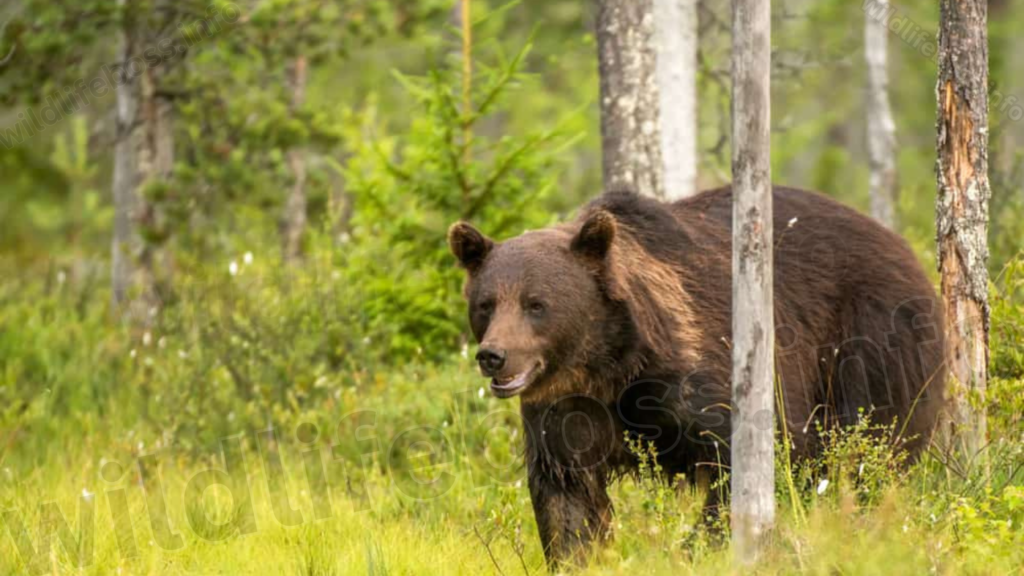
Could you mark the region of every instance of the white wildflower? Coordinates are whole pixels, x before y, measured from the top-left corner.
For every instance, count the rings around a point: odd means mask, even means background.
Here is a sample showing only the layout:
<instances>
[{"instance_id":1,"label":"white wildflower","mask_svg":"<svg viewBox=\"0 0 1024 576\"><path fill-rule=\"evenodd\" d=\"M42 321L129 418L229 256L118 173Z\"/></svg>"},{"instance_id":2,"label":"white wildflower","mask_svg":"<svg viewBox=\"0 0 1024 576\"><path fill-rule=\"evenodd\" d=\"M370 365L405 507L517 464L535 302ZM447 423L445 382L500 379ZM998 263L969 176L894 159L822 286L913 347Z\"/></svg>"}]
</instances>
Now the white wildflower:
<instances>
[{"instance_id":1,"label":"white wildflower","mask_svg":"<svg viewBox=\"0 0 1024 576\"><path fill-rule=\"evenodd\" d=\"M136 357L137 353L136 349L132 348L134 349L131 349L129 355L131 356L129 357L134 359Z\"/></svg>"},{"instance_id":2,"label":"white wildflower","mask_svg":"<svg viewBox=\"0 0 1024 576\"><path fill-rule=\"evenodd\" d=\"M237 275L238 271L239 271L239 267L236 261L231 261L228 268L230 275L234 276Z\"/></svg>"},{"instance_id":3,"label":"white wildflower","mask_svg":"<svg viewBox=\"0 0 1024 576\"><path fill-rule=\"evenodd\" d=\"M252 252L248 251L246 252L245 252L243 256L243 260L244 264L249 265L253 264L253 256Z\"/></svg>"},{"instance_id":4,"label":"white wildflower","mask_svg":"<svg viewBox=\"0 0 1024 576\"><path fill-rule=\"evenodd\" d=\"M817 494L822 495L827 489L829 485L829 479L823 479L819 484L817 488Z\"/></svg>"},{"instance_id":5,"label":"white wildflower","mask_svg":"<svg viewBox=\"0 0 1024 576\"><path fill-rule=\"evenodd\" d=\"M150 332L146 331L143 335L142 342L144 346L148 346L151 344L152 340L152 336Z\"/></svg>"},{"instance_id":6,"label":"white wildflower","mask_svg":"<svg viewBox=\"0 0 1024 576\"><path fill-rule=\"evenodd\" d=\"M58 272L57 276L57 280L58 284L64 284L66 280L66 275L64 271L63 270Z\"/></svg>"},{"instance_id":7,"label":"white wildflower","mask_svg":"<svg viewBox=\"0 0 1024 576\"><path fill-rule=\"evenodd\" d=\"M478 391L478 397L480 398L484 398L485 394L485 391L483 387L480 387Z\"/></svg>"},{"instance_id":8,"label":"white wildflower","mask_svg":"<svg viewBox=\"0 0 1024 576\"><path fill-rule=\"evenodd\" d=\"M91 501L95 494L96 493L90 492L87 488L83 488L82 491L81 495L83 499L87 501Z\"/></svg>"}]
</instances>

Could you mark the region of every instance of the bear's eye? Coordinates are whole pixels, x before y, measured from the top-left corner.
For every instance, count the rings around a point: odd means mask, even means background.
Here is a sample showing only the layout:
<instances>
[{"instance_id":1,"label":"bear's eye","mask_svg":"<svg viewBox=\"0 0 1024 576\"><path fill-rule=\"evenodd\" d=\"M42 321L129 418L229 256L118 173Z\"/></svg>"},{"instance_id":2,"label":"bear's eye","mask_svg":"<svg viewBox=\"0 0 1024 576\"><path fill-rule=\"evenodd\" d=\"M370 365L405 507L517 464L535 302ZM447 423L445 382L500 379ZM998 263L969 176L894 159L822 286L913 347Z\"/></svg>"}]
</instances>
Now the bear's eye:
<instances>
[{"instance_id":1,"label":"bear's eye","mask_svg":"<svg viewBox=\"0 0 1024 576\"><path fill-rule=\"evenodd\" d=\"M536 316L542 315L545 312L546 308L545 304L538 300L532 300L527 303L526 309L529 314Z\"/></svg>"},{"instance_id":2,"label":"bear's eye","mask_svg":"<svg viewBox=\"0 0 1024 576\"><path fill-rule=\"evenodd\" d=\"M478 304L478 311L486 315L490 315L494 311L495 307L495 302L492 300L486 300Z\"/></svg>"}]
</instances>

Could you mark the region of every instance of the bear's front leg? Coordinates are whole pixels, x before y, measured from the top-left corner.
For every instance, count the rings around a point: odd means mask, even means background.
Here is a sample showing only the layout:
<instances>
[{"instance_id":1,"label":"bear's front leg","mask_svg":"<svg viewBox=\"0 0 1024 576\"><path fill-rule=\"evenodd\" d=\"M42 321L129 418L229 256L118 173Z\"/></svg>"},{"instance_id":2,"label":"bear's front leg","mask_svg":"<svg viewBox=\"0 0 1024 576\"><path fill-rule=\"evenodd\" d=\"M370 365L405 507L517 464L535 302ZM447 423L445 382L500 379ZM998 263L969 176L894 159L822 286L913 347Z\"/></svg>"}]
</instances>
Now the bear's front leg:
<instances>
[{"instance_id":1,"label":"bear's front leg","mask_svg":"<svg viewBox=\"0 0 1024 576\"><path fill-rule=\"evenodd\" d=\"M553 571L564 562L583 566L586 562L587 554L592 545L603 540L608 536L612 507L604 485L604 480L591 474L569 474L562 477L552 477L547 475L541 466L531 463L529 471L529 487L537 524L546 559Z\"/></svg>"},{"instance_id":2,"label":"bear's front leg","mask_svg":"<svg viewBox=\"0 0 1024 576\"><path fill-rule=\"evenodd\" d=\"M620 434L608 408L594 399L583 396L569 396L545 405L522 404L526 436L527 465L531 498L546 558L553 568L564 562L585 563L588 548L607 537L612 508L606 489L609 474L620 448L616 440Z\"/></svg>"}]
</instances>

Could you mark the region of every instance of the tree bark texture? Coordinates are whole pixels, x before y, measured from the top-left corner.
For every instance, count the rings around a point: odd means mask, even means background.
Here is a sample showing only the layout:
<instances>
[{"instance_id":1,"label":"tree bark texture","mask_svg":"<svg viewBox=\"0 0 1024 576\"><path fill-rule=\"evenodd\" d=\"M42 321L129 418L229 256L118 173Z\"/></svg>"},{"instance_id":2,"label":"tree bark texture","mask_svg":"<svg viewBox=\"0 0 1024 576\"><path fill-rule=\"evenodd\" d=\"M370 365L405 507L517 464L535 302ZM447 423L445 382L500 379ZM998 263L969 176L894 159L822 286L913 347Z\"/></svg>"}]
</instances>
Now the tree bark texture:
<instances>
[{"instance_id":1,"label":"tree bark texture","mask_svg":"<svg viewBox=\"0 0 1024 576\"><path fill-rule=\"evenodd\" d=\"M137 103L135 95L137 83L126 65L123 77L113 79L116 83L116 137L112 184L114 216L111 253L112 279L112 304L116 307L122 306L128 297L133 283L135 260L141 242L133 222L136 208L135 185L137 180L132 139ZM134 38L127 24L119 35L118 60L122 63L128 63L134 53ZM128 0L119 0L118 5L123 8Z\"/></svg>"},{"instance_id":2,"label":"tree bark texture","mask_svg":"<svg viewBox=\"0 0 1024 576\"><path fill-rule=\"evenodd\" d=\"M652 0L601 0L598 13L597 32L600 80L602 149L604 186L606 190L632 190L644 195L665 198L661 145L659 107L655 52L653 42L655 23Z\"/></svg>"},{"instance_id":3,"label":"tree bark texture","mask_svg":"<svg viewBox=\"0 0 1024 576\"><path fill-rule=\"evenodd\" d=\"M756 559L762 537L774 524L774 355L772 205L770 174L770 3L766 0L733 0L732 94L732 123L733 218L732 261L733 284L732 301L732 353L731 520L734 548L738 562L751 563Z\"/></svg>"},{"instance_id":4,"label":"tree bark texture","mask_svg":"<svg viewBox=\"0 0 1024 576\"><path fill-rule=\"evenodd\" d=\"M148 15L140 13L130 0L119 0L119 5L125 10L118 53L120 71L114 79L116 86L116 137L113 179L113 195L115 211L112 245L112 301L135 322L148 323L159 304L156 265L159 244L165 240L169 230L154 205L145 198L144 189L155 182L170 178L174 164L173 103L160 96L161 79L166 70L163 62L152 62L139 56L152 52L159 40L157 32L144 25Z\"/></svg>"},{"instance_id":5,"label":"tree bark texture","mask_svg":"<svg viewBox=\"0 0 1024 576\"><path fill-rule=\"evenodd\" d=\"M698 46L698 13L696 0L653 0L655 23L656 70L659 98L659 127L664 176L664 195L668 201L693 195L697 192L698 150L697 56Z\"/></svg>"},{"instance_id":6,"label":"tree bark texture","mask_svg":"<svg viewBox=\"0 0 1024 576\"><path fill-rule=\"evenodd\" d=\"M976 455L985 444L987 436L985 401L987 382L989 311L987 296L987 248L988 205L991 194L988 177L988 92L987 6L985 0L941 0L940 10L937 95L937 198L936 225L938 260L947 332L947 359L951 377L951 414L953 439L968 456Z\"/></svg>"},{"instance_id":7,"label":"tree bark texture","mask_svg":"<svg viewBox=\"0 0 1024 576\"><path fill-rule=\"evenodd\" d=\"M888 36L889 0L872 0L872 6L865 11L864 41L867 70L867 92L866 96L867 138L870 173L869 180L869 191L871 215L891 230L896 226L895 203L897 191L896 167L895 163L896 149L895 125L888 95Z\"/></svg>"}]
</instances>

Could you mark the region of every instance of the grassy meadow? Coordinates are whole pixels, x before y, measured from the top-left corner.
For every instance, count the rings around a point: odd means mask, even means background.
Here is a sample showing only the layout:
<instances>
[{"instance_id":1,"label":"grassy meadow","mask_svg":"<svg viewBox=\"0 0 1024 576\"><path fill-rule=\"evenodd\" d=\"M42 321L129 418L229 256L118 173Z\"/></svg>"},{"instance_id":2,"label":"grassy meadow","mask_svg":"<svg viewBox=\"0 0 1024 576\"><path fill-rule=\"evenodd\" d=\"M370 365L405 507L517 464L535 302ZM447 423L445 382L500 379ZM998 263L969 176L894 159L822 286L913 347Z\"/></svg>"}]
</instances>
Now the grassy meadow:
<instances>
[{"instance_id":1,"label":"grassy meadow","mask_svg":"<svg viewBox=\"0 0 1024 576\"><path fill-rule=\"evenodd\" d=\"M517 402L492 399L466 352L392 367L385 358L361 368L328 369L330 352L318 350L337 322L322 314L336 288L309 272L275 273L277 265L243 260L241 271L217 273L196 287L189 310L142 330L109 318L105 289L75 288L66 277L5 290L0 297L0 346L4 426L0 438L0 574L542 574L546 571L525 483ZM831 437L820 461L778 465L778 523L762 562L750 572L768 574L1016 574L1024 563L1024 380L1020 373L1021 304L1004 296L1022 286L1018 265L1005 272L994 287L993 363L996 372L989 407L992 440L984 463L962 462L937 446L906 472L883 440L873 439L870 422ZM655 480L656 459L648 458L639 476L620 479L612 488L616 512L613 539L598 549L583 574L736 573L724 528L701 519L701 494ZM23 394L29 381L38 394Z\"/></svg>"}]
</instances>

